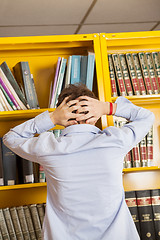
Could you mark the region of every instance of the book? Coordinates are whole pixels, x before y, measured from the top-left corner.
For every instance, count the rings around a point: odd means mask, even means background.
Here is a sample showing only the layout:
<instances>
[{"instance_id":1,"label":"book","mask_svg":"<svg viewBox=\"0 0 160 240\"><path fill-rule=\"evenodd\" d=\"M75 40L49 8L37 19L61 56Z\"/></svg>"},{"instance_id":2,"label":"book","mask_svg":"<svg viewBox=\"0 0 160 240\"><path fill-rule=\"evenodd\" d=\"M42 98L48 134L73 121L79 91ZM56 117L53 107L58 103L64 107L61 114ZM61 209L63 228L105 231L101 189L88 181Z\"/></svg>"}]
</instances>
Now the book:
<instances>
[{"instance_id":1,"label":"book","mask_svg":"<svg viewBox=\"0 0 160 240\"><path fill-rule=\"evenodd\" d=\"M133 91L134 95L140 95L140 88L139 83L137 78L135 69L131 53L126 53L126 59L128 66L130 76L133 88Z\"/></svg>"},{"instance_id":2,"label":"book","mask_svg":"<svg viewBox=\"0 0 160 240\"><path fill-rule=\"evenodd\" d=\"M43 224L45 214L44 205L42 204L37 204L37 208L38 212L41 225L42 228Z\"/></svg>"},{"instance_id":3,"label":"book","mask_svg":"<svg viewBox=\"0 0 160 240\"><path fill-rule=\"evenodd\" d=\"M13 111L12 107L10 105L7 101L7 99L6 99L4 94L2 90L1 89L0 87L0 92L1 102L3 107L5 111Z\"/></svg>"},{"instance_id":4,"label":"book","mask_svg":"<svg viewBox=\"0 0 160 240\"><path fill-rule=\"evenodd\" d=\"M22 103L20 104L22 109L24 110L28 108L29 108L29 106L26 100L25 96L21 90L14 76L8 66L6 62L4 61L0 66L3 72L12 86L13 88L16 92L18 96Z\"/></svg>"},{"instance_id":5,"label":"book","mask_svg":"<svg viewBox=\"0 0 160 240\"><path fill-rule=\"evenodd\" d=\"M0 83L0 88L3 93L3 94L7 101L9 105L10 105L13 110L17 110L16 106L14 104L10 98L5 90L1 84Z\"/></svg>"},{"instance_id":6,"label":"book","mask_svg":"<svg viewBox=\"0 0 160 240\"><path fill-rule=\"evenodd\" d=\"M62 89L63 82L64 78L65 71L67 59L63 58L62 57L59 73L57 83L55 92L55 96L53 106L53 108L55 108L57 103L58 97Z\"/></svg>"},{"instance_id":7,"label":"book","mask_svg":"<svg viewBox=\"0 0 160 240\"><path fill-rule=\"evenodd\" d=\"M81 56L79 55L72 55L71 68L71 78L70 83L72 84L79 83L80 81L80 72L81 60Z\"/></svg>"},{"instance_id":8,"label":"book","mask_svg":"<svg viewBox=\"0 0 160 240\"><path fill-rule=\"evenodd\" d=\"M139 236L141 236L140 224L138 210L136 195L135 191L126 191L125 194L125 200L128 207L132 216L134 222L136 226Z\"/></svg>"},{"instance_id":9,"label":"book","mask_svg":"<svg viewBox=\"0 0 160 240\"><path fill-rule=\"evenodd\" d=\"M141 165L140 157L139 144L137 144L134 148L133 146L132 153L133 163L133 167L140 167Z\"/></svg>"},{"instance_id":10,"label":"book","mask_svg":"<svg viewBox=\"0 0 160 240\"><path fill-rule=\"evenodd\" d=\"M71 81L71 70L72 56L69 56L67 65L67 69L65 78L65 82L64 86L66 89L67 85L69 85Z\"/></svg>"},{"instance_id":11,"label":"book","mask_svg":"<svg viewBox=\"0 0 160 240\"><path fill-rule=\"evenodd\" d=\"M139 83L140 90L140 94L142 95L146 95L146 90L143 78L143 75L142 74L140 65L138 55L137 53L132 53L131 56L132 54L133 63L134 63L136 75Z\"/></svg>"},{"instance_id":12,"label":"book","mask_svg":"<svg viewBox=\"0 0 160 240\"><path fill-rule=\"evenodd\" d=\"M61 61L61 57L58 57L58 59L56 69L55 75L54 79L53 88L51 91L50 106L50 108L53 108L53 106L55 99L55 93L58 77L59 72Z\"/></svg>"},{"instance_id":13,"label":"book","mask_svg":"<svg viewBox=\"0 0 160 240\"><path fill-rule=\"evenodd\" d=\"M111 54L108 54L109 69L110 75L111 85L112 95L113 97L117 97L118 95L118 93L116 83L116 78L113 65L112 56Z\"/></svg>"},{"instance_id":14,"label":"book","mask_svg":"<svg viewBox=\"0 0 160 240\"><path fill-rule=\"evenodd\" d=\"M3 211L4 210L0 209L0 228L2 236L2 239L10 239L8 230L4 215L3 216Z\"/></svg>"},{"instance_id":15,"label":"book","mask_svg":"<svg viewBox=\"0 0 160 240\"><path fill-rule=\"evenodd\" d=\"M155 231L153 217L153 213L152 209L151 202L150 190L139 190L141 191L136 191L137 204L138 208L139 218L140 221L141 237L142 240L146 240L147 239L152 240L156 239L155 236Z\"/></svg>"},{"instance_id":16,"label":"book","mask_svg":"<svg viewBox=\"0 0 160 240\"><path fill-rule=\"evenodd\" d=\"M88 60L88 56L81 56L80 69L80 81L81 83L86 85L87 72Z\"/></svg>"},{"instance_id":17,"label":"book","mask_svg":"<svg viewBox=\"0 0 160 240\"><path fill-rule=\"evenodd\" d=\"M37 94L35 89L35 85L32 77L30 71L29 63L27 62L18 62L13 68L14 74L17 81L18 82L22 92L26 93L25 94L26 99L31 109L35 109L39 108L39 104L37 98Z\"/></svg>"},{"instance_id":18,"label":"book","mask_svg":"<svg viewBox=\"0 0 160 240\"><path fill-rule=\"evenodd\" d=\"M160 189L155 189L151 190L151 201L153 213L153 217L155 230L155 238L156 240L160 240Z\"/></svg>"},{"instance_id":19,"label":"book","mask_svg":"<svg viewBox=\"0 0 160 240\"><path fill-rule=\"evenodd\" d=\"M32 219L31 214L29 208L29 206L25 205L27 206L23 206L24 212L25 217L29 233L30 237L31 240L36 240L37 239L36 236L34 228Z\"/></svg>"},{"instance_id":20,"label":"book","mask_svg":"<svg viewBox=\"0 0 160 240\"><path fill-rule=\"evenodd\" d=\"M125 86L122 72L120 63L119 56L118 54L112 54L113 63L116 75L117 83L118 83L119 91L121 96L125 96L127 95Z\"/></svg>"},{"instance_id":21,"label":"book","mask_svg":"<svg viewBox=\"0 0 160 240\"><path fill-rule=\"evenodd\" d=\"M11 207L10 209L10 213L12 220L16 236L16 239L19 240L24 240L22 231L18 215L16 209L16 207Z\"/></svg>"},{"instance_id":22,"label":"book","mask_svg":"<svg viewBox=\"0 0 160 240\"><path fill-rule=\"evenodd\" d=\"M9 208L4 208L3 210L3 214L5 219L8 230L9 236L11 240L16 240L17 239L16 236L13 224L10 213Z\"/></svg>"},{"instance_id":23,"label":"book","mask_svg":"<svg viewBox=\"0 0 160 240\"><path fill-rule=\"evenodd\" d=\"M41 230L41 225L38 212L36 205L37 204L32 204L30 205L29 206L29 207L31 214L34 227L37 239L40 240L42 239Z\"/></svg>"},{"instance_id":24,"label":"book","mask_svg":"<svg viewBox=\"0 0 160 240\"><path fill-rule=\"evenodd\" d=\"M94 74L95 58L95 54L91 52L89 52L88 55L87 69L86 84L87 87L91 92L93 88L93 80Z\"/></svg>"},{"instance_id":25,"label":"book","mask_svg":"<svg viewBox=\"0 0 160 240\"><path fill-rule=\"evenodd\" d=\"M30 240L30 237L27 224L25 217L24 210L23 211L23 206L18 206L20 207L16 207L17 212L19 220L21 227L24 240Z\"/></svg>"},{"instance_id":26,"label":"book","mask_svg":"<svg viewBox=\"0 0 160 240\"><path fill-rule=\"evenodd\" d=\"M138 53L139 58L141 67L144 80L145 86L146 86L147 94L153 94L152 87L150 79L149 72L148 70L146 61L145 56L143 52L139 52L141 53Z\"/></svg>"},{"instance_id":27,"label":"book","mask_svg":"<svg viewBox=\"0 0 160 240\"><path fill-rule=\"evenodd\" d=\"M141 165L143 167L147 167L147 148L146 141L146 137L144 137L139 144L140 149L140 153Z\"/></svg>"},{"instance_id":28,"label":"book","mask_svg":"<svg viewBox=\"0 0 160 240\"><path fill-rule=\"evenodd\" d=\"M132 166L132 158L131 151L129 151L126 155L124 161L124 168L131 168Z\"/></svg>"},{"instance_id":29,"label":"book","mask_svg":"<svg viewBox=\"0 0 160 240\"><path fill-rule=\"evenodd\" d=\"M123 76L126 89L127 94L128 96L132 96L133 94L132 86L131 83L128 70L125 58L125 55L123 54L119 54L119 57L121 65L122 72Z\"/></svg>"},{"instance_id":30,"label":"book","mask_svg":"<svg viewBox=\"0 0 160 240\"><path fill-rule=\"evenodd\" d=\"M0 138L0 186L3 186L4 184L4 180L3 167L3 163L2 156L3 158L2 153L2 138Z\"/></svg>"},{"instance_id":31,"label":"book","mask_svg":"<svg viewBox=\"0 0 160 240\"><path fill-rule=\"evenodd\" d=\"M152 52L153 65L156 72L157 79L159 87L159 91L160 89L160 60L158 56L158 52Z\"/></svg>"},{"instance_id":32,"label":"book","mask_svg":"<svg viewBox=\"0 0 160 240\"><path fill-rule=\"evenodd\" d=\"M39 182L45 182L45 173L42 165L39 165Z\"/></svg>"},{"instance_id":33,"label":"book","mask_svg":"<svg viewBox=\"0 0 160 240\"><path fill-rule=\"evenodd\" d=\"M149 52L145 53L146 63L147 61L149 72L150 78L153 90L154 95L155 94L158 94L159 92L159 88L158 83L156 77L155 71L154 70L153 63L152 59L151 54L152 53Z\"/></svg>"},{"instance_id":34,"label":"book","mask_svg":"<svg viewBox=\"0 0 160 240\"><path fill-rule=\"evenodd\" d=\"M3 140L2 142L2 159L3 165L4 181L4 185L15 185L16 183L17 172L16 161L16 154L3 144Z\"/></svg>"},{"instance_id":35,"label":"book","mask_svg":"<svg viewBox=\"0 0 160 240\"><path fill-rule=\"evenodd\" d=\"M147 148L147 166L149 167L154 166L153 155L153 125L152 127L146 136Z\"/></svg>"},{"instance_id":36,"label":"book","mask_svg":"<svg viewBox=\"0 0 160 240\"><path fill-rule=\"evenodd\" d=\"M33 165L33 163L32 162L18 156L17 157L18 173L19 183L21 184L30 183L34 183Z\"/></svg>"}]
</instances>

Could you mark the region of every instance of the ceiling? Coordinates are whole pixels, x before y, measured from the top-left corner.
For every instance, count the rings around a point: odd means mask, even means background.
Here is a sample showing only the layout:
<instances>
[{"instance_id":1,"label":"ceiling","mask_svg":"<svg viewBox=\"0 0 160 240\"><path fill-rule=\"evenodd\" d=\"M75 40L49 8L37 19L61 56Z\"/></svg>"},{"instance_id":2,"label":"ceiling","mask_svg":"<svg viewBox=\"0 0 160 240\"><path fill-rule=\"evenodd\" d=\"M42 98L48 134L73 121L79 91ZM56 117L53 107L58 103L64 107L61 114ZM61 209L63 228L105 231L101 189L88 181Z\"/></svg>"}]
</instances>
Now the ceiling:
<instances>
[{"instance_id":1,"label":"ceiling","mask_svg":"<svg viewBox=\"0 0 160 240\"><path fill-rule=\"evenodd\" d=\"M79 1L73 0L10 0L0 0L0 37L19 36L28 36L51 35L76 34L96 33L105 32L107 33L124 32L149 31L160 30L160 0L81 0Z\"/></svg>"}]
</instances>

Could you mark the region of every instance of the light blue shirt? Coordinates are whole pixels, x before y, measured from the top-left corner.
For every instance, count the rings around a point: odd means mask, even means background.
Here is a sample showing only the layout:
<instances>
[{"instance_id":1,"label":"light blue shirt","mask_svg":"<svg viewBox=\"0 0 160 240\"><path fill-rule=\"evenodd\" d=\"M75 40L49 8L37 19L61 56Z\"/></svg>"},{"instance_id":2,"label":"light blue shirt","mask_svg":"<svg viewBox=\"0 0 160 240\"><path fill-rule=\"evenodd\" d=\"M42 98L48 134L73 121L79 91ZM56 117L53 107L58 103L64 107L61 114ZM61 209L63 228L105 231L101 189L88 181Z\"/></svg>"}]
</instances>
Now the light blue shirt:
<instances>
[{"instance_id":1,"label":"light blue shirt","mask_svg":"<svg viewBox=\"0 0 160 240\"><path fill-rule=\"evenodd\" d=\"M138 240L139 238L133 221L125 201L122 180L123 160L125 155L129 151L140 141L141 141L150 129L154 120L154 115L148 110L134 105L124 97L119 97L116 102L117 104L116 116L127 118L130 122L120 129L112 126L108 127L102 131L98 128L92 125L87 124L73 125L64 129L60 137L56 139L53 133L46 131L54 127L47 111L24 123L10 130L3 138L4 143L13 151L22 157L40 164L44 167L47 181L47 198L46 211L43 229L43 238L46 240L123 240ZM37 137L33 137L36 133L41 134Z\"/></svg>"}]
</instances>

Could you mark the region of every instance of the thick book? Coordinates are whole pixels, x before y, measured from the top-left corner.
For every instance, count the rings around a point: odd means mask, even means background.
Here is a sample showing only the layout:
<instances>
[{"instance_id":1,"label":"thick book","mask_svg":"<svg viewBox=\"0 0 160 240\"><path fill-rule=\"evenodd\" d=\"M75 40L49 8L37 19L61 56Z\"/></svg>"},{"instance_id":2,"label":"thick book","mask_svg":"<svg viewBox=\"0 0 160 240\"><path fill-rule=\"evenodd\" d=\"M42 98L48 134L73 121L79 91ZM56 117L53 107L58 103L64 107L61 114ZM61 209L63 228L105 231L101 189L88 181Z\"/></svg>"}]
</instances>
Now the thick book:
<instances>
[{"instance_id":1,"label":"thick book","mask_svg":"<svg viewBox=\"0 0 160 240\"><path fill-rule=\"evenodd\" d=\"M18 215L16 209L16 207L11 207L10 209L10 213L14 227L15 232L16 236L16 239L19 240L24 240L22 231Z\"/></svg>"},{"instance_id":2,"label":"thick book","mask_svg":"<svg viewBox=\"0 0 160 240\"><path fill-rule=\"evenodd\" d=\"M81 83L86 85L87 71L88 60L88 56L81 56L80 69L80 81Z\"/></svg>"},{"instance_id":3,"label":"thick book","mask_svg":"<svg viewBox=\"0 0 160 240\"><path fill-rule=\"evenodd\" d=\"M81 56L79 55L72 55L71 68L71 84L79 83L80 81L80 70L81 60Z\"/></svg>"},{"instance_id":4,"label":"thick book","mask_svg":"<svg viewBox=\"0 0 160 240\"><path fill-rule=\"evenodd\" d=\"M29 233L30 237L31 240L36 240L37 239L36 236L34 228L32 219L31 214L29 208L29 206L27 205L25 206L23 206L25 217L28 228Z\"/></svg>"},{"instance_id":5,"label":"thick book","mask_svg":"<svg viewBox=\"0 0 160 240\"><path fill-rule=\"evenodd\" d=\"M139 236L141 236L140 225L138 210L136 195L135 191L126 191L125 194L125 200L128 207L130 211L132 217L137 229Z\"/></svg>"},{"instance_id":6,"label":"thick book","mask_svg":"<svg viewBox=\"0 0 160 240\"><path fill-rule=\"evenodd\" d=\"M129 151L126 155L124 159L124 167L127 168L131 168L132 166L132 158L131 151Z\"/></svg>"},{"instance_id":7,"label":"thick book","mask_svg":"<svg viewBox=\"0 0 160 240\"><path fill-rule=\"evenodd\" d=\"M38 212L41 225L42 228L43 224L45 214L44 205L42 204L37 204L37 208Z\"/></svg>"},{"instance_id":8,"label":"thick book","mask_svg":"<svg viewBox=\"0 0 160 240\"><path fill-rule=\"evenodd\" d=\"M153 125L152 128L151 128L146 136L147 148L147 166L149 167L154 166L153 153Z\"/></svg>"},{"instance_id":9,"label":"thick book","mask_svg":"<svg viewBox=\"0 0 160 240\"><path fill-rule=\"evenodd\" d=\"M14 76L8 66L6 62L3 62L0 66L2 70L6 76L8 80L16 92L19 98L22 102L24 104L23 109L25 109L29 108L29 106L26 100L25 96L21 90Z\"/></svg>"},{"instance_id":10,"label":"thick book","mask_svg":"<svg viewBox=\"0 0 160 240\"><path fill-rule=\"evenodd\" d=\"M141 53L138 53L139 58L141 67L144 80L145 86L146 86L147 94L153 94L152 84L151 83L149 73L147 66L147 64L144 53L143 52L139 52Z\"/></svg>"},{"instance_id":11,"label":"thick book","mask_svg":"<svg viewBox=\"0 0 160 240\"><path fill-rule=\"evenodd\" d=\"M55 94L56 88L58 77L60 67L61 61L61 57L58 57L56 68L55 76L54 79L53 88L51 90L50 105L49 103L50 108L53 108L53 106L55 98Z\"/></svg>"},{"instance_id":12,"label":"thick book","mask_svg":"<svg viewBox=\"0 0 160 240\"><path fill-rule=\"evenodd\" d=\"M3 211L4 210L0 209L0 228L2 236L2 239L7 239L5 240L10 239L8 230L4 215L3 216Z\"/></svg>"},{"instance_id":13,"label":"thick book","mask_svg":"<svg viewBox=\"0 0 160 240\"><path fill-rule=\"evenodd\" d=\"M147 239L151 240L155 240L155 232L154 223L152 207L151 202L150 190L139 190L141 191L136 191L136 193L138 209L140 223L141 235L141 240L145 240Z\"/></svg>"},{"instance_id":14,"label":"thick book","mask_svg":"<svg viewBox=\"0 0 160 240\"><path fill-rule=\"evenodd\" d=\"M33 165L33 163L32 162L18 156L17 157L18 174L19 182L21 184L30 183L34 183Z\"/></svg>"},{"instance_id":15,"label":"thick book","mask_svg":"<svg viewBox=\"0 0 160 240\"><path fill-rule=\"evenodd\" d=\"M136 73L132 57L131 53L126 53L126 59L127 63L130 76L133 88L133 91L134 95L140 95L140 88L137 76L136 77Z\"/></svg>"},{"instance_id":16,"label":"thick book","mask_svg":"<svg viewBox=\"0 0 160 240\"><path fill-rule=\"evenodd\" d=\"M8 230L9 235L11 240L16 240L17 239L16 236L12 220L10 213L9 208L4 208L3 211L4 216Z\"/></svg>"},{"instance_id":17,"label":"thick book","mask_svg":"<svg viewBox=\"0 0 160 240\"><path fill-rule=\"evenodd\" d=\"M17 212L19 220L21 227L24 240L30 240L30 237L28 228L27 223L25 217L23 206L18 206L20 207L16 207Z\"/></svg>"},{"instance_id":18,"label":"thick book","mask_svg":"<svg viewBox=\"0 0 160 240\"><path fill-rule=\"evenodd\" d=\"M160 240L160 189L155 189L151 190L151 201L153 213L154 224L155 228L155 232L156 238L154 239L159 240Z\"/></svg>"},{"instance_id":19,"label":"thick book","mask_svg":"<svg viewBox=\"0 0 160 240\"><path fill-rule=\"evenodd\" d=\"M4 180L3 167L2 154L2 138L0 138L0 186L3 186L4 184Z\"/></svg>"},{"instance_id":20,"label":"thick book","mask_svg":"<svg viewBox=\"0 0 160 240\"><path fill-rule=\"evenodd\" d=\"M125 96L127 95L125 85L122 71L120 62L119 57L119 55L117 54L112 54L113 63L116 75L116 77L118 85L119 91L121 96Z\"/></svg>"},{"instance_id":21,"label":"thick book","mask_svg":"<svg viewBox=\"0 0 160 240\"><path fill-rule=\"evenodd\" d=\"M119 54L120 64L121 62L121 67L123 75L125 85L127 93L128 96L132 96L133 94L132 86L131 83L129 74L126 61L125 56L124 54Z\"/></svg>"},{"instance_id":22,"label":"thick book","mask_svg":"<svg viewBox=\"0 0 160 240\"><path fill-rule=\"evenodd\" d=\"M38 212L36 204L33 204L29 205L29 207L31 214L34 227L36 235L38 240L41 240L42 238L41 225Z\"/></svg>"},{"instance_id":23,"label":"thick book","mask_svg":"<svg viewBox=\"0 0 160 240\"><path fill-rule=\"evenodd\" d=\"M42 165L39 165L39 182L45 182L46 181L45 178L45 173Z\"/></svg>"},{"instance_id":24,"label":"thick book","mask_svg":"<svg viewBox=\"0 0 160 240\"><path fill-rule=\"evenodd\" d=\"M133 167L141 167L140 154L139 144L138 144L134 147L133 147L132 151L132 155Z\"/></svg>"},{"instance_id":25,"label":"thick book","mask_svg":"<svg viewBox=\"0 0 160 240\"><path fill-rule=\"evenodd\" d=\"M158 94L159 92L159 88L157 79L156 74L154 70L153 62L152 60L152 56L150 52L146 52L148 53L145 53L146 63L147 61L149 73L152 86L153 90L154 95L155 94Z\"/></svg>"},{"instance_id":26,"label":"thick book","mask_svg":"<svg viewBox=\"0 0 160 240\"><path fill-rule=\"evenodd\" d=\"M17 172L16 158L16 154L7 147L4 144L2 140L2 159L3 165L4 181L4 185L14 185L16 184Z\"/></svg>"},{"instance_id":27,"label":"thick book","mask_svg":"<svg viewBox=\"0 0 160 240\"><path fill-rule=\"evenodd\" d=\"M34 81L31 75L29 64L28 62L18 62L13 68L15 77L20 87L22 92L24 91L26 99L31 109L35 109L39 108L39 104L37 98L37 93L36 93Z\"/></svg>"},{"instance_id":28,"label":"thick book","mask_svg":"<svg viewBox=\"0 0 160 240\"><path fill-rule=\"evenodd\" d=\"M94 69L95 63L95 54L91 52L89 52L88 55L87 69L86 84L87 87L91 92L93 88Z\"/></svg>"},{"instance_id":29,"label":"thick book","mask_svg":"<svg viewBox=\"0 0 160 240\"><path fill-rule=\"evenodd\" d=\"M141 166L143 167L147 167L147 161L148 163L147 158L147 148L146 141L146 137L144 137L139 144L140 152Z\"/></svg>"},{"instance_id":30,"label":"thick book","mask_svg":"<svg viewBox=\"0 0 160 240\"><path fill-rule=\"evenodd\" d=\"M140 89L141 96L142 95L146 95L146 89L145 84L144 82L142 73L139 61L138 54L136 53L132 53L132 57L135 68L135 70L138 81Z\"/></svg>"},{"instance_id":31,"label":"thick book","mask_svg":"<svg viewBox=\"0 0 160 240\"><path fill-rule=\"evenodd\" d=\"M152 52L153 65L156 72L157 79L159 87L159 91L160 89L160 60L158 56L158 52Z\"/></svg>"},{"instance_id":32,"label":"thick book","mask_svg":"<svg viewBox=\"0 0 160 240\"><path fill-rule=\"evenodd\" d=\"M116 78L113 65L112 56L111 54L108 54L109 69L111 84L112 96L115 97L119 96L118 95L117 87L116 82Z\"/></svg>"},{"instance_id":33,"label":"thick book","mask_svg":"<svg viewBox=\"0 0 160 240\"><path fill-rule=\"evenodd\" d=\"M67 64L67 67L65 79L64 87L66 87L70 84L71 80L71 70L72 56L69 56Z\"/></svg>"}]
</instances>

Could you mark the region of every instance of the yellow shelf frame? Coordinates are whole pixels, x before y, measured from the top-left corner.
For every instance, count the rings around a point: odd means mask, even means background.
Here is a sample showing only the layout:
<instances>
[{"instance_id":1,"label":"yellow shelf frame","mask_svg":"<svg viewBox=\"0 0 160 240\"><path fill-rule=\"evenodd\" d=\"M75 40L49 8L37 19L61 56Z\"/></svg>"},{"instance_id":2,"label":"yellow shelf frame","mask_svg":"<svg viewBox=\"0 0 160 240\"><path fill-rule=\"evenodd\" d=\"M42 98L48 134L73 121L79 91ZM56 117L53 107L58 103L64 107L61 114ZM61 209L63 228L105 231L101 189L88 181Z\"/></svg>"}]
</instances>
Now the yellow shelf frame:
<instances>
[{"instance_id":1,"label":"yellow shelf frame","mask_svg":"<svg viewBox=\"0 0 160 240\"><path fill-rule=\"evenodd\" d=\"M131 168L127 168L123 169L123 173L125 174L134 172L138 172L149 171L160 170L160 167L158 166L153 166L151 167L140 167L134 168L136 167Z\"/></svg>"}]
</instances>

